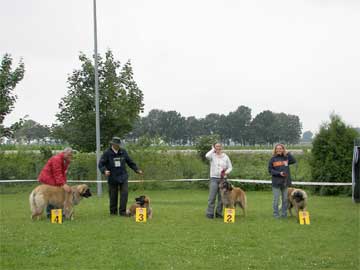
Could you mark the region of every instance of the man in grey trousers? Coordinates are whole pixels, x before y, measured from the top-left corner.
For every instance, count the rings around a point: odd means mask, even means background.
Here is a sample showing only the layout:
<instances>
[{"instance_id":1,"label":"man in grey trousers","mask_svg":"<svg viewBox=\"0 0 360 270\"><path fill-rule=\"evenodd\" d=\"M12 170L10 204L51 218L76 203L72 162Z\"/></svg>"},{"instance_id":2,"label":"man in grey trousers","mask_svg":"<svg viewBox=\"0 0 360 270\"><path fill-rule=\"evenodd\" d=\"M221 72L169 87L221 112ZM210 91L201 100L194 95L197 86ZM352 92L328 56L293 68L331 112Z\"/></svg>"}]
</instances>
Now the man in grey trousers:
<instances>
[{"instance_id":1,"label":"man in grey trousers","mask_svg":"<svg viewBox=\"0 0 360 270\"><path fill-rule=\"evenodd\" d=\"M227 175L231 172L232 168L231 162L229 158L226 154L222 152L222 145L219 143L215 143L212 148L205 156L210 162L210 172L209 191L208 206L206 212L206 217L212 219L214 218L214 214L216 218L223 218L223 207L221 199L221 195L219 191L219 184L222 179L227 178ZM214 211L215 207L216 195L217 197L217 204L215 214Z\"/></svg>"}]
</instances>

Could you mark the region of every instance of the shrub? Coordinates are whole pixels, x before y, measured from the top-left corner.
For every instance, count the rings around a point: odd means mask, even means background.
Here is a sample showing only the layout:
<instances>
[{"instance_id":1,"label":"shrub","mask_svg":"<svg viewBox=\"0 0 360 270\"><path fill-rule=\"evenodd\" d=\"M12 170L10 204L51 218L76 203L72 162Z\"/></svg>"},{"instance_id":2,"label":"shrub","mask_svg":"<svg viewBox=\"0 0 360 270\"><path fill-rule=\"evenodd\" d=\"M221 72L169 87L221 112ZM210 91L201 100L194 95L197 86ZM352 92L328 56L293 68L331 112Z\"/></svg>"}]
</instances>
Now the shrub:
<instances>
[{"instance_id":1,"label":"shrub","mask_svg":"<svg viewBox=\"0 0 360 270\"><path fill-rule=\"evenodd\" d=\"M313 180L323 182L347 182L351 181L353 146L354 139L358 136L356 130L346 125L339 116L333 114L330 117L331 121L322 125L319 132L315 137L313 141L312 158L310 163L312 176ZM315 188L315 192L325 195L336 195L342 193L350 193L350 187L330 187L322 186Z\"/></svg>"}]
</instances>

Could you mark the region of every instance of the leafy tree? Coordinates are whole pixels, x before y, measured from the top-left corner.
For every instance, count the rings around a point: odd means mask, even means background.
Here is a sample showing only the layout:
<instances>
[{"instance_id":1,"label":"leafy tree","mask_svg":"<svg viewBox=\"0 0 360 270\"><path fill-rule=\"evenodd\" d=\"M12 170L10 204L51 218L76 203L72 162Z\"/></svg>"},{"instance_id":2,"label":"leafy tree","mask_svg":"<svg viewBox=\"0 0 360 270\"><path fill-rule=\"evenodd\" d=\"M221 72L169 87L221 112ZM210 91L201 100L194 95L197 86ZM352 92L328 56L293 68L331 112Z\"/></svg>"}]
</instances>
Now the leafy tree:
<instances>
[{"instance_id":1,"label":"leafy tree","mask_svg":"<svg viewBox=\"0 0 360 270\"><path fill-rule=\"evenodd\" d=\"M27 120L28 119L20 119L20 121L12 125L11 128L13 131L13 137L18 141L19 141L23 139L27 140L29 142L33 140L38 140L38 141L50 136L50 129L48 126L44 126L31 119Z\"/></svg>"},{"instance_id":2,"label":"leafy tree","mask_svg":"<svg viewBox=\"0 0 360 270\"><path fill-rule=\"evenodd\" d=\"M273 123L273 127L275 131L274 137L276 142L282 142L288 144L295 144L299 142L301 134L302 124L301 124L298 116L282 113L276 113L274 114L275 118L275 123Z\"/></svg>"},{"instance_id":3,"label":"leafy tree","mask_svg":"<svg viewBox=\"0 0 360 270\"><path fill-rule=\"evenodd\" d=\"M6 54L1 58L0 75L0 137L4 136L10 136L11 132L2 126L5 116L13 110L14 106L17 96L14 92L16 85L22 80L24 75L25 69L24 63L20 60L19 66L14 69L16 70L12 70L12 63L13 61L11 55Z\"/></svg>"},{"instance_id":4,"label":"leafy tree","mask_svg":"<svg viewBox=\"0 0 360 270\"><path fill-rule=\"evenodd\" d=\"M203 135L204 135L219 134L217 135L223 134L224 127L225 125L225 116L223 115L218 114L214 113L209 113L211 114L206 115L204 119L201 119L201 120L203 127L204 132Z\"/></svg>"},{"instance_id":5,"label":"leafy tree","mask_svg":"<svg viewBox=\"0 0 360 270\"><path fill-rule=\"evenodd\" d=\"M185 123L186 136L186 140L191 144L195 143L196 138L204 134L204 133L201 121L193 116L189 116L191 117L186 118Z\"/></svg>"},{"instance_id":6,"label":"leafy tree","mask_svg":"<svg viewBox=\"0 0 360 270\"><path fill-rule=\"evenodd\" d=\"M134 123L139 117L139 113L143 111L143 94L134 81L132 67L129 61L122 67L119 61L115 60L112 52L109 49L105 54L105 59L98 55L99 87L99 102L101 137L101 142L102 146L107 145L113 136L117 136L121 137L131 131ZM94 75L94 67L91 59L81 52L79 58L81 65L81 69L75 70L68 78L68 93L61 101L59 105L60 112L56 115L60 125L54 127L56 136L61 139L67 142L81 151L94 151L96 147L95 106Z\"/></svg>"},{"instance_id":7,"label":"leafy tree","mask_svg":"<svg viewBox=\"0 0 360 270\"><path fill-rule=\"evenodd\" d=\"M277 129L276 125L277 123L275 114L272 112L267 110L262 112L257 115L256 116L251 123L250 127L255 138L256 143L260 144L264 144L268 143L272 144L276 142L278 139L276 136Z\"/></svg>"},{"instance_id":8,"label":"leafy tree","mask_svg":"<svg viewBox=\"0 0 360 270\"><path fill-rule=\"evenodd\" d=\"M207 164L209 163L205 157L205 154L210 150L212 145L217 142L219 142L220 136L217 134L213 134L211 135L207 135L198 137L195 147L197 151L199 158L201 158L201 160Z\"/></svg>"},{"instance_id":9,"label":"leafy tree","mask_svg":"<svg viewBox=\"0 0 360 270\"><path fill-rule=\"evenodd\" d=\"M229 136L233 141L238 143L245 144L247 137L248 132L251 121L251 109L245 106L239 106L236 111L232 112L229 113L227 117L228 126L228 132Z\"/></svg>"},{"instance_id":10,"label":"leafy tree","mask_svg":"<svg viewBox=\"0 0 360 270\"><path fill-rule=\"evenodd\" d=\"M163 136L165 141L171 144L182 144L183 140L185 140L186 136L185 125L185 118L181 116L181 114L175 111L168 111L163 114L161 120L161 129L164 131Z\"/></svg>"},{"instance_id":11,"label":"leafy tree","mask_svg":"<svg viewBox=\"0 0 360 270\"><path fill-rule=\"evenodd\" d=\"M313 133L310 131L305 131L303 134L302 139L303 141L308 142L312 141Z\"/></svg>"},{"instance_id":12,"label":"leafy tree","mask_svg":"<svg viewBox=\"0 0 360 270\"><path fill-rule=\"evenodd\" d=\"M140 135L144 135L146 134L153 137L156 136L162 136L164 133L162 122L164 111L156 109L154 109L150 111L146 117L143 117L140 123L142 125L141 128L144 132Z\"/></svg>"},{"instance_id":13,"label":"leafy tree","mask_svg":"<svg viewBox=\"0 0 360 270\"><path fill-rule=\"evenodd\" d=\"M315 137L313 141L311 171L313 180L324 182L347 182L351 181L353 146L354 139L358 136L356 130L346 125L338 115L332 114L330 117L330 123L326 123L321 126L319 132ZM315 188L322 194L336 195L345 190L343 187L325 187Z\"/></svg>"}]
</instances>

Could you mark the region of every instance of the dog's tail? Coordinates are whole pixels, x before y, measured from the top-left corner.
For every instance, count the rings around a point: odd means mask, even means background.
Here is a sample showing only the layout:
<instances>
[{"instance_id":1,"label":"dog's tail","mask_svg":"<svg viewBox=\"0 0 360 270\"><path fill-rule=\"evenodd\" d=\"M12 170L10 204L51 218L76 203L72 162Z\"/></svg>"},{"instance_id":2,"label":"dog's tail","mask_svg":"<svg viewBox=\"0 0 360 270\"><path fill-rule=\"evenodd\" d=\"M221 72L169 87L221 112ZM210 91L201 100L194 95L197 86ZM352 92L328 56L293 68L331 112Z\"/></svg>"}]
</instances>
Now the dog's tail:
<instances>
[{"instance_id":1,"label":"dog's tail","mask_svg":"<svg viewBox=\"0 0 360 270\"><path fill-rule=\"evenodd\" d=\"M36 197L36 192L37 191L33 190L30 195L29 198L29 202L31 211L33 212L37 209L35 195Z\"/></svg>"},{"instance_id":2,"label":"dog's tail","mask_svg":"<svg viewBox=\"0 0 360 270\"><path fill-rule=\"evenodd\" d=\"M247 193L243 192L243 201L240 199L235 203L240 206L242 208L244 215L245 216L246 216L247 204L247 199L246 194Z\"/></svg>"},{"instance_id":3,"label":"dog's tail","mask_svg":"<svg viewBox=\"0 0 360 270\"><path fill-rule=\"evenodd\" d=\"M43 209L42 205L44 205L44 199L41 193L39 194L36 189L32 191L29 197L30 208L31 210L33 215L36 214L41 213Z\"/></svg>"}]
</instances>

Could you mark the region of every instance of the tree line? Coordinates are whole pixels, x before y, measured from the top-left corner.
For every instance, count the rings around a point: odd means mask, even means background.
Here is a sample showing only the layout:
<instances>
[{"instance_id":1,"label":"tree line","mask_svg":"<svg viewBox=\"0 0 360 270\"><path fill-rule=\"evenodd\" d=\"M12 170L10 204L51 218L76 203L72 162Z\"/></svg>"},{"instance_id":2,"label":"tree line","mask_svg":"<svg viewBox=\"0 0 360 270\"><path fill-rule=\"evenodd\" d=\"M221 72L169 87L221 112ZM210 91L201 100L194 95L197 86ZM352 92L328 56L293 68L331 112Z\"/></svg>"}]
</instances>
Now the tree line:
<instances>
[{"instance_id":1,"label":"tree line","mask_svg":"<svg viewBox=\"0 0 360 270\"><path fill-rule=\"evenodd\" d=\"M226 144L251 145L256 145L273 144L277 142L283 142L287 144L295 144L299 142L301 135L302 125L298 116L284 113L276 113L266 110L258 114L253 118L249 107L241 105L234 111L228 113L227 115L223 114L210 113L203 118L196 118L195 116L185 117L176 111L165 111L157 109L151 110L147 116L141 118L135 122L132 132L127 135L127 138L134 140L138 139L144 136L161 138L164 142L173 145L194 144L199 136L217 134L220 138L220 140Z\"/></svg>"}]
</instances>

